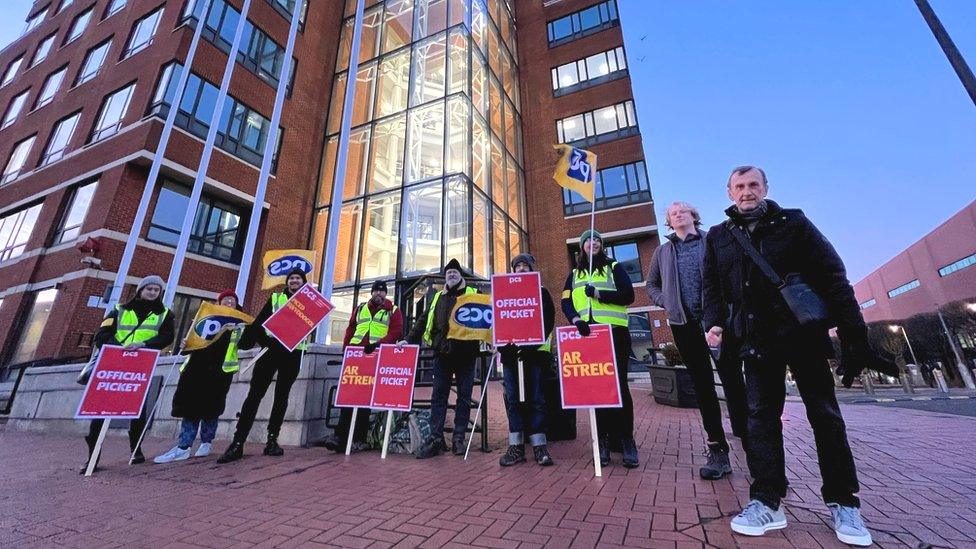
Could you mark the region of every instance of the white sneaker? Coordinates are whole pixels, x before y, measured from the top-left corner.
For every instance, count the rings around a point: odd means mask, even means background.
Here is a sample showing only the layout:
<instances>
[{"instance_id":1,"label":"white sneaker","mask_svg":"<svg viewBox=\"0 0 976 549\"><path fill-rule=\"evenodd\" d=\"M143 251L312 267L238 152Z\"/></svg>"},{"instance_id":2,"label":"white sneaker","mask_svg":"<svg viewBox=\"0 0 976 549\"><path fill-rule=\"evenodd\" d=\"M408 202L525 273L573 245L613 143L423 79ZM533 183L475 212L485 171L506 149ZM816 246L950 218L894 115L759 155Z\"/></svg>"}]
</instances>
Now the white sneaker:
<instances>
[{"instance_id":1,"label":"white sneaker","mask_svg":"<svg viewBox=\"0 0 976 549\"><path fill-rule=\"evenodd\" d=\"M194 452L194 457L204 457L208 456L211 452L212 448L212 443L201 443L199 447L195 453Z\"/></svg>"},{"instance_id":2,"label":"white sneaker","mask_svg":"<svg viewBox=\"0 0 976 549\"><path fill-rule=\"evenodd\" d=\"M872 544L872 538L870 532L866 527L861 516L858 508L842 506L838 504L833 503L828 505L833 515L835 532L838 539L842 542L851 545L867 547Z\"/></svg>"},{"instance_id":3,"label":"white sneaker","mask_svg":"<svg viewBox=\"0 0 976 549\"><path fill-rule=\"evenodd\" d=\"M155 457L153 461L158 464L169 463L174 461L187 460L190 456L190 452L189 448L186 449L182 449L178 446L176 446L164 454Z\"/></svg>"},{"instance_id":4,"label":"white sneaker","mask_svg":"<svg viewBox=\"0 0 976 549\"><path fill-rule=\"evenodd\" d=\"M752 500L731 522L731 529L737 533L752 536L760 536L771 530L782 529L786 527L787 523L783 505L781 504L778 509L774 510L757 500Z\"/></svg>"}]
</instances>

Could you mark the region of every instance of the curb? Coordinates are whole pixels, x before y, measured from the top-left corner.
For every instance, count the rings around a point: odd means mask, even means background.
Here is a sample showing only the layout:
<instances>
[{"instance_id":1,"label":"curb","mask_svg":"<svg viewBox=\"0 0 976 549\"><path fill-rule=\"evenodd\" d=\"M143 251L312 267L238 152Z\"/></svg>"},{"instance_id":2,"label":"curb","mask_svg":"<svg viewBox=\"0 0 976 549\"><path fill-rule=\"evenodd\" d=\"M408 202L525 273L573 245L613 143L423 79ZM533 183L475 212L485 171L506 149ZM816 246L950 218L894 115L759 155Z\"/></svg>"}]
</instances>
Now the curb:
<instances>
[{"instance_id":1,"label":"curb","mask_svg":"<svg viewBox=\"0 0 976 549\"><path fill-rule=\"evenodd\" d=\"M845 402L849 404L876 403L909 402L939 401L952 400L967 400L972 399L976 400L976 396L960 395L947 395L943 396L917 396L913 397L885 398L882 397L876 398L857 399Z\"/></svg>"}]
</instances>

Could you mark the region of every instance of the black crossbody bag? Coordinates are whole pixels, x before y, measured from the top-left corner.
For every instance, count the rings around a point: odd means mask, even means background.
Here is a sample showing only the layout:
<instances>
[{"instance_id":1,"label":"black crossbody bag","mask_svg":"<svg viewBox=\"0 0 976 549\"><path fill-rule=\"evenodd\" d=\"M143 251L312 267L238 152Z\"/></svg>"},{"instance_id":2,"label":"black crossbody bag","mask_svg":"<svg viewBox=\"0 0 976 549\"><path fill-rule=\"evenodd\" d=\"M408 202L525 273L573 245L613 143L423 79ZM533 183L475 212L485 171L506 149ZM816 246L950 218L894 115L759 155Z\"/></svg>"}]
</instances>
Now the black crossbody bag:
<instances>
[{"instance_id":1,"label":"black crossbody bag","mask_svg":"<svg viewBox=\"0 0 976 549\"><path fill-rule=\"evenodd\" d=\"M804 282L798 273L788 273L784 279L779 276L755 247L741 229L729 223L730 232L755 265L759 268L767 279L777 288L796 319L801 326L826 325L829 318L826 303L808 284Z\"/></svg>"}]
</instances>

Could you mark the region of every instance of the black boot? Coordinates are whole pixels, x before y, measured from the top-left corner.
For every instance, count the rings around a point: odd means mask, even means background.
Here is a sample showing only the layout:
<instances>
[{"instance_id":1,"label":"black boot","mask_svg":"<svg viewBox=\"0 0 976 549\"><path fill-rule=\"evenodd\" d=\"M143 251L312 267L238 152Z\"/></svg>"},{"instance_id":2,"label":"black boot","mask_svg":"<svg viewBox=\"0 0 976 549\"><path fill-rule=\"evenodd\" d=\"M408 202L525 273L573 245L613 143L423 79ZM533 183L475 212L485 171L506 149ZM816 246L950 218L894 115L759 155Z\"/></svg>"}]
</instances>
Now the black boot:
<instances>
[{"instance_id":1,"label":"black boot","mask_svg":"<svg viewBox=\"0 0 976 549\"><path fill-rule=\"evenodd\" d=\"M284 450L278 445L277 440L277 434L269 433L267 439L266 445L262 453L267 456L279 457L284 455Z\"/></svg>"},{"instance_id":2,"label":"black boot","mask_svg":"<svg viewBox=\"0 0 976 549\"><path fill-rule=\"evenodd\" d=\"M701 478L708 480L717 480L733 472L730 463L728 448L714 447L710 445L708 448L708 457L707 464L699 470Z\"/></svg>"},{"instance_id":3,"label":"black boot","mask_svg":"<svg viewBox=\"0 0 976 549\"><path fill-rule=\"evenodd\" d=\"M634 439L629 437L621 438L621 442L623 451L623 465L627 468L635 468L639 466L639 460L637 447Z\"/></svg>"},{"instance_id":4,"label":"black boot","mask_svg":"<svg viewBox=\"0 0 976 549\"><path fill-rule=\"evenodd\" d=\"M500 458L499 463L502 466L512 466L526 461L524 445L522 444L515 445L509 445L507 452Z\"/></svg>"},{"instance_id":5,"label":"black boot","mask_svg":"<svg viewBox=\"0 0 976 549\"><path fill-rule=\"evenodd\" d=\"M541 444L543 445L534 446L533 451L536 463L541 466L550 466L554 464L554 462L551 457L549 453L548 448L546 444Z\"/></svg>"},{"instance_id":6,"label":"black boot","mask_svg":"<svg viewBox=\"0 0 976 549\"><path fill-rule=\"evenodd\" d=\"M610 456L610 452L608 444L608 441L606 437L600 437L598 441L599 447L600 462L601 466L605 467L609 465L611 461Z\"/></svg>"},{"instance_id":7,"label":"black boot","mask_svg":"<svg viewBox=\"0 0 976 549\"><path fill-rule=\"evenodd\" d=\"M131 463L132 465L144 463L146 459L140 448L135 450L134 457L133 455Z\"/></svg>"},{"instance_id":8,"label":"black boot","mask_svg":"<svg viewBox=\"0 0 976 549\"><path fill-rule=\"evenodd\" d=\"M452 439L452 453L455 455L464 455L466 447L464 437L453 436Z\"/></svg>"},{"instance_id":9,"label":"black boot","mask_svg":"<svg viewBox=\"0 0 976 549\"><path fill-rule=\"evenodd\" d=\"M231 444L217 460L217 464L224 464L239 460L244 456L243 450L245 445L241 442L235 440Z\"/></svg>"},{"instance_id":10,"label":"black boot","mask_svg":"<svg viewBox=\"0 0 976 549\"><path fill-rule=\"evenodd\" d=\"M338 436L333 434L328 437L322 441L321 445L330 450L337 453L344 451L344 445L342 441Z\"/></svg>"},{"instance_id":11,"label":"black boot","mask_svg":"<svg viewBox=\"0 0 976 549\"><path fill-rule=\"evenodd\" d=\"M444 443L443 437L430 437L419 448L416 453L416 459L426 459L442 454Z\"/></svg>"}]
</instances>

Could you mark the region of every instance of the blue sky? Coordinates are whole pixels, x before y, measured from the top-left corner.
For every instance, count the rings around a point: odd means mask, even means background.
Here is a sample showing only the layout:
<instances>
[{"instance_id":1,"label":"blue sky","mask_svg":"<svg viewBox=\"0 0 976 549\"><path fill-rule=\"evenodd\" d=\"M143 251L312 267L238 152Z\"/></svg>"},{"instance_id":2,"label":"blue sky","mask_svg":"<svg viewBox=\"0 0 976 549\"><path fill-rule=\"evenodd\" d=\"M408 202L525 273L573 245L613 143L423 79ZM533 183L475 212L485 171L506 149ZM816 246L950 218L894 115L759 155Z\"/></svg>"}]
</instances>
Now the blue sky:
<instances>
[{"instance_id":1,"label":"blue sky","mask_svg":"<svg viewBox=\"0 0 976 549\"><path fill-rule=\"evenodd\" d=\"M707 224L718 223L728 202L723 187L732 166L749 163L763 166L770 177L771 197L786 206L801 207L833 242L847 263L852 283L869 273L976 198L976 110L911 0L822 0L815 2L771 0L698 0L692 1L618 0L653 191L659 213L671 200L682 199L697 204ZM932 0L932 5L971 66L976 67L976 2L965 0ZM0 0L0 45L18 37L31 0ZM959 235L973 242L976 235Z\"/></svg>"}]
</instances>

